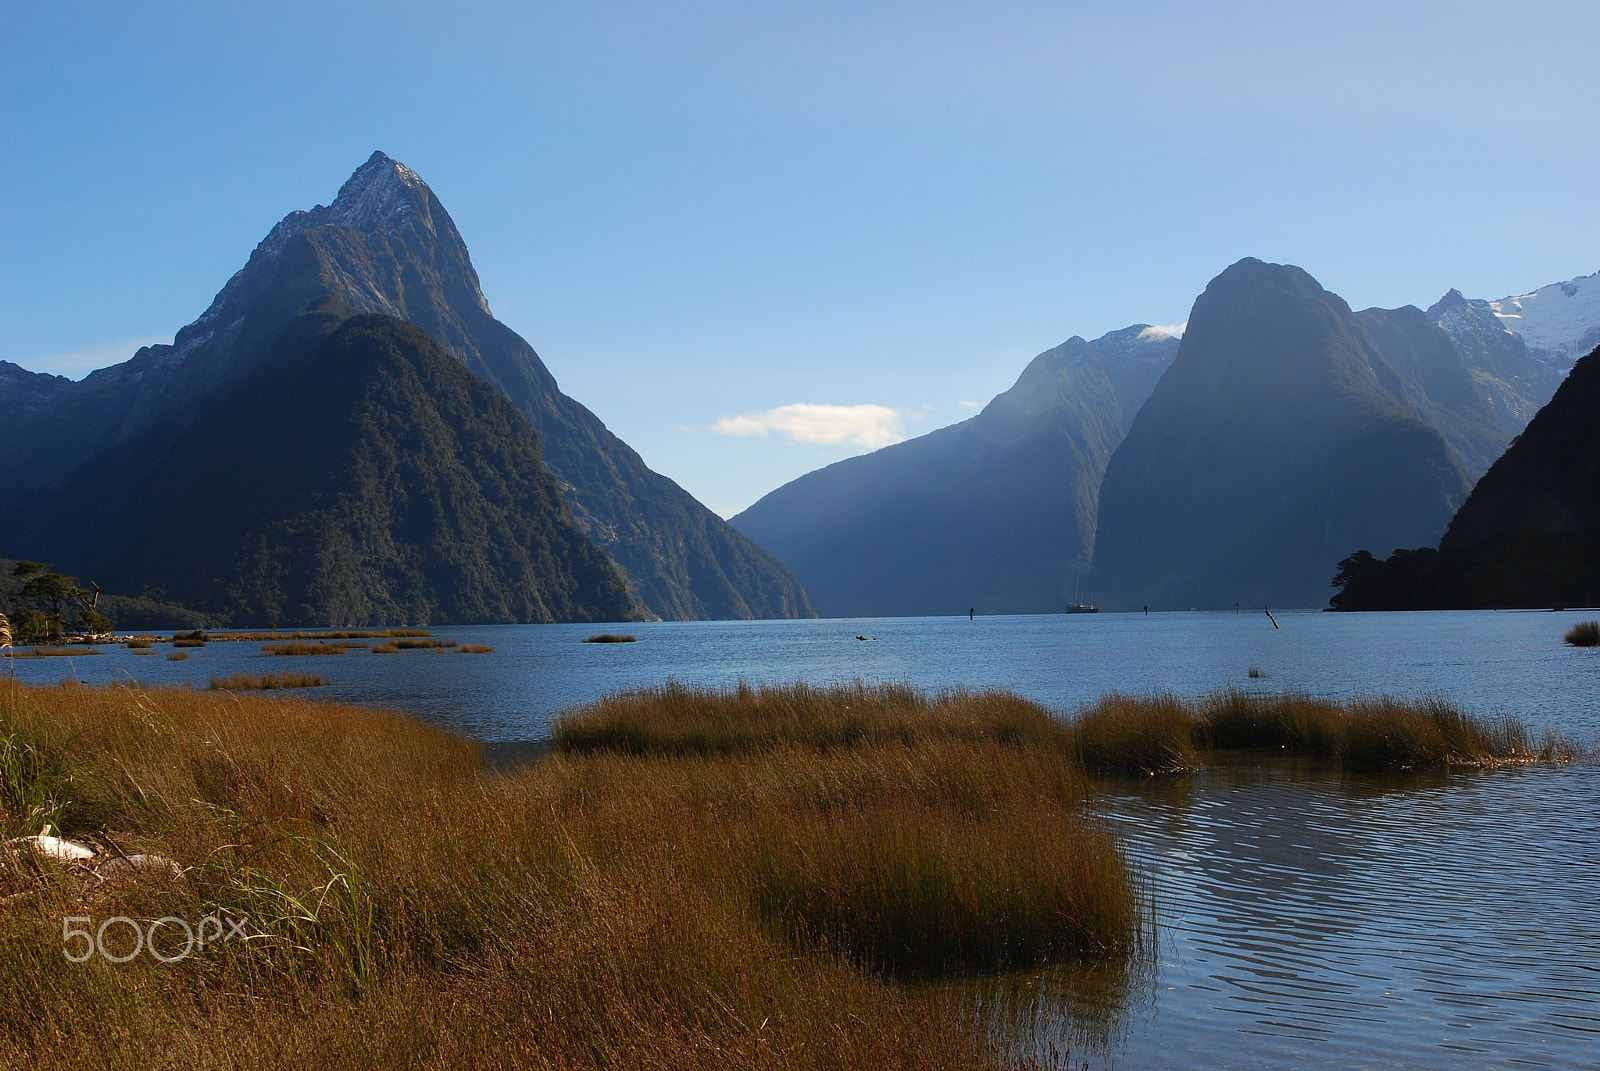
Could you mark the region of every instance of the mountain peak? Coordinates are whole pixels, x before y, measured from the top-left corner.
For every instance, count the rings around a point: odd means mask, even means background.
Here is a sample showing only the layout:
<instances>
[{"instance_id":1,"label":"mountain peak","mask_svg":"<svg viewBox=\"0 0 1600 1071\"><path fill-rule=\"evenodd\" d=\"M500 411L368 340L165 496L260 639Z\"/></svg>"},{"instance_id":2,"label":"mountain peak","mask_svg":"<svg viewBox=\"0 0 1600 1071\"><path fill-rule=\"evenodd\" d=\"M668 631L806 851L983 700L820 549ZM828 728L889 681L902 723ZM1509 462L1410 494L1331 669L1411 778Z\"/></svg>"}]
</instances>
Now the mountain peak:
<instances>
[{"instance_id":1,"label":"mountain peak","mask_svg":"<svg viewBox=\"0 0 1600 1071\"><path fill-rule=\"evenodd\" d=\"M356 170L342 186L335 201L323 211L326 215L320 222L331 222L362 231L382 229L410 211L418 201L425 203L431 192L426 184L414 171L380 151L374 151L367 161Z\"/></svg>"}]
</instances>

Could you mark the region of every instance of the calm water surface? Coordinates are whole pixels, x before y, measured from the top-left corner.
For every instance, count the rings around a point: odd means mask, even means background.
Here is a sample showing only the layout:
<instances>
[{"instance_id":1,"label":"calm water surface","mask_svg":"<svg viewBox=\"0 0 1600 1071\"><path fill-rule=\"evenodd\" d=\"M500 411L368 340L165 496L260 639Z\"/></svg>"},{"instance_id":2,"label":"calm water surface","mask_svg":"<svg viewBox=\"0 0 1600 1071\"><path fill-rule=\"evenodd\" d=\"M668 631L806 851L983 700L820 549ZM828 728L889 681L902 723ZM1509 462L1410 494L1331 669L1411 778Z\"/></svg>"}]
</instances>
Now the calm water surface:
<instances>
[{"instance_id":1,"label":"calm water surface","mask_svg":"<svg viewBox=\"0 0 1600 1071\"><path fill-rule=\"evenodd\" d=\"M491 655L412 652L377 657L359 650L340 656L286 659L260 655L260 644L213 643L182 662L168 662L164 645L146 656L108 647L102 655L17 661L18 678L50 682L71 674L87 682L134 679L207 685L211 675L287 668L314 670L332 682L327 697L395 706L484 740L523 740L545 736L551 714L619 688L660 683L670 678L701 684L843 680L906 681L930 689L959 685L1007 687L1055 709L1068 710L1112 690L1193 694L1228 685L1264 691L1299 690L1337 697L1390 693L1409 697L1437 691L1484 715L1513 714L1536 726L1553 725L1570 734L1600 737L1600 651L1568 648L1560 640L1568 625L1595 612L1356 614L1275 611L1278 629L1260 612L1241 614L1096 615L745 622L650 623L615 626L639 637L634 644L582 644L597 625L435 627L435 636L494 645ZM1252 681L1251 667L1266 675Z\"/></svg>"},{"instance_id":2,"label":"calm water surface","mask_svg":"<svg viewBox=\"0 0 1600 1071\"><path fill-rule=\"evenodd\" d=\"M1123 1068L1600 1068L1600 764L1586 763L1421 777L1338 777L1306 767L1213 767L1190 777L1118 787L1096 802L1149 879L1157 926L1152 956L1127 970L1061 968L977 993L1022 1044L1071 1053L1072 1066ZM207 683L212 674L310 668L332 681L329 697L394 706L488 741L542 738L552 714L615 689L664 682L907 681L926 688L1004 686L1064 712L1109 691L1300 690L1333 697L1442 694L1483 715L1513 715L1592 745L1600 741L1600 651L1568 648L1560 640L1567 626L1594 613L1277 614L1281 629L1260 613L629 624L637 644L583 645L594 626L434 628L436 636L495 645L493 655L415 652L286 660L261 656L258 644L211 644L180 663L110 647L101 655L16 662L19 679Z\"/></svg>"}]
</instances>

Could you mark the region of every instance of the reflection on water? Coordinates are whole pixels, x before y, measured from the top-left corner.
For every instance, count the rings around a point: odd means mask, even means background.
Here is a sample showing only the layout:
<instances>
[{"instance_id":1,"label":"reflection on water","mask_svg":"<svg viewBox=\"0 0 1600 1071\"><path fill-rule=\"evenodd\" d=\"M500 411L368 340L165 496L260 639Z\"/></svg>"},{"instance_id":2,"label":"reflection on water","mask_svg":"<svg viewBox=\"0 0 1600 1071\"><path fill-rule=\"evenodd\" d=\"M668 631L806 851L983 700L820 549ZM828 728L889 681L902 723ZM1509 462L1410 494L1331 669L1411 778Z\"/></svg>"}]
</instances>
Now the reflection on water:
<instances>
[{"instance_id":1,"label":"reflection on water","mask_svg":"<svg viewBox=\"0 0 1600 1071\"><path fill-rule=\"evenodd\" d=\"M988 1005L1000 1024L1043 1055L1070 1051L1072 1066L1207 1068L1340 1067L1594 1067L1600 1064L1600 923L1595 913L1600 874L1600 778L1592 765L1429 776L1332 776L1303 767L1211 768L1191 777L1120 788L1099 802L1153 882L1159 937L1148 979L1058 968L1062 976L998 989Z\"/></svg>"},{"instance_id":2,"label":"reflection on water","mask_svg":"<svg viewBox=\"0 0 1600 1071\"><path fill-rule=\"evenodd\" d=\"M945 985L958 1011L968 1022L979 1022L999 1052L1037 1054L1047 1065L1080 1064L1088 1055L1104 1062L1120 1051L1131 1035L1134 1009L1151 1005L1156 996L1156 960L1143 954L1124 959L1074 962L997 977L960 979Z\"/></svg>"}]
</instances>

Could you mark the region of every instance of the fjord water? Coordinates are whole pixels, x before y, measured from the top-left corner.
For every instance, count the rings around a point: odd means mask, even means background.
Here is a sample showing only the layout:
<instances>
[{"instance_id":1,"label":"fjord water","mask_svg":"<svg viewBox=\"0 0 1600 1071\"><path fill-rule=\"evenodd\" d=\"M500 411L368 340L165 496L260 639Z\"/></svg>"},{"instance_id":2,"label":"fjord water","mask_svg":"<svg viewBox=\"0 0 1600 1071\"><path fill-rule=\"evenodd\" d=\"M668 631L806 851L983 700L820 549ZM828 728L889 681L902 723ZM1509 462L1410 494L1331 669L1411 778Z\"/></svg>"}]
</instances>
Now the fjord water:
<instances>
[{"instance_id":1,"label":"fjord water","mask_svg":"<svg viewBox=\"0 0 1600 1071\"><path fill-rule=\"evenodd\" d=\"M1149 958L1124 970L1062 968L972 989L1020 1045L1072 1051L1072 1066L1207 1068L1336 1067L1593 1067L1600 1063L1600 764L1579 763L1424 775L1338 776L1312 765L1270 762L1210 767L1193 776L1116 784L1094 805L1120 832L1138 869L1149 878L1157 928ZM495 645L491 655L415 651L286 659L261 656L259 644L212 643L181 663L110 647L101 655L17 661L19 679L207 683L211 674L307 669L333 681L328 697L393 706L485 740L527 740L547 735L550 714L613 689L664 682L907 681L925 688L1004 686L1064 712L1109 691L1196 693L1224 686L1347 697L1442 694L1480 716L1517 716L1537 732L1547 727L1590 746L1600 743L1600 652L1564 646L1563 631L1596 612L1337 614L1274 611L1280 629L1260 610L1240 613L629 624L637 644L582 644L595 625L434 628L435 636Z\"/></svg>"},{"instance_id":2,"label":"fjord water","mask_svg":"<svg viewBox=\"0 0 1600 1071\"><path fill-rule=\"evenodd\" d=\"M332 683L319 696L394 707L489 742L536 739L547 735L550 715L619 688L653 685L672 679L700 685L771 682L904 681L929 690L958 686L1007 688L1063 713L1112 691L1192 695L1229 685L1257 691L1302 691L1338 698L1391 694L1412 697L1438 692L1481 716L1510 715L1584 739L1600 737L1600 657L1563 645L1562 634L1576 620L1600 616L1596 611L1342 614L1273 610L1280 628L1260 608L1239 613L1118 614L644 623L605 627L637 636L633 644L583 644L601 625L434 627L435 637L495 646L488 656L415 651L377 657L357 648L346 655L288 659L264 655L256 643L211 643L180 663L163 660L164 646L145 656L106 646L101 655L17 661L18 679L52 682L69 675L89 683L131 679L205 687L212 675L294 669L316 672Z\"/></svg>"}]
</instances>

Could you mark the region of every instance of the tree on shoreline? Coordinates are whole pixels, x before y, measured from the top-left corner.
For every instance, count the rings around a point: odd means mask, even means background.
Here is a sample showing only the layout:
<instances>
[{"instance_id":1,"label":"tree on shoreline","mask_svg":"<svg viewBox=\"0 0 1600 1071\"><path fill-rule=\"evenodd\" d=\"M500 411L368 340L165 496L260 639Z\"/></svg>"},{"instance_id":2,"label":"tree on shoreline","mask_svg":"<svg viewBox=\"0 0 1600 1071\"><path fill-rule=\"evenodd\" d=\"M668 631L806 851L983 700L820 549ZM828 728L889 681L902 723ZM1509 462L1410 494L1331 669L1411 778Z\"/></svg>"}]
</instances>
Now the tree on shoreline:
<instances>
[{"instance_id":1,"label":"tree on shoreline","mask_svg":"<svg viewBox=\"0 0 1600 1071\"><path fill-rule=\"evenodd\" d=\"M12 570L12 577L25 580L21 590L15 594L16 599L31 600L36 606L24 612L15 624L16 640L59 639L66 625L66 612L75 603L79 609L78 625L92 634L109 631L109 622L96 611L101 588L92 582L89 589L79 587L76 578L50 571L49 563L21 560Z\"/></svg>"}]
</instances>

